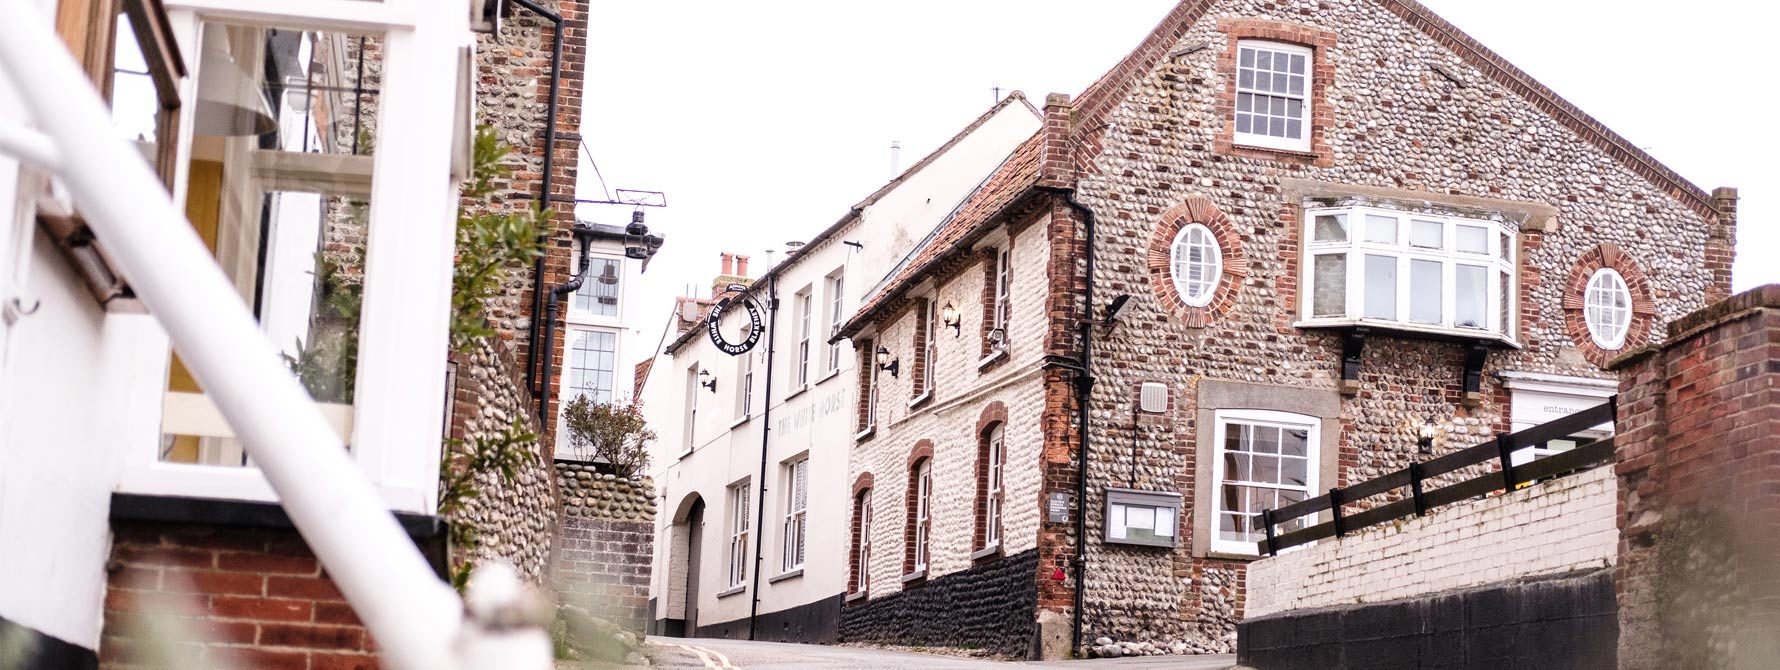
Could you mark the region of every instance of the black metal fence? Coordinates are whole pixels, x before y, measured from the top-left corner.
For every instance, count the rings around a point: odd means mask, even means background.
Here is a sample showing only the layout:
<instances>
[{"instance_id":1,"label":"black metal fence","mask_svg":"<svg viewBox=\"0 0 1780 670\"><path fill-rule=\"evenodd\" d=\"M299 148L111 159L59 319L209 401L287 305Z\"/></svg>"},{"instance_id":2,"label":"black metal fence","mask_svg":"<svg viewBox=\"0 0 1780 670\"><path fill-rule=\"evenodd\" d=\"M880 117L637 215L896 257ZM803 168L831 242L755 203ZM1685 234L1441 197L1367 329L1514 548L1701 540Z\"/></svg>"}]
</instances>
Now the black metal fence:
<instances>
[{"instance_id":1,"label":"black metal fence","mask_svg":"<svg viewBox=\"0 0 1780 670\"><path fill-rule=\"evenodd\" d=\"M1583 470L1611 461L1615 456L1612 436L1518 466L1512 463L1512 454L1520 449L1543 446L1552 441L1570 438L1615 418L1616 395L1603 404L1557 420L1514 433L1500 433L1493 440L1423 462L1417 462L1400 471L1343 488L1332 488L1327 494L1261 513L1266 539L1258 543L1258 552L1271 556L1279 551L1325 538L1335 537L1407 516L1421 516L1435 508L1502 490L1511 491L1520 485ZM1431 490L1423 490L1428 479L1493 460L1499 461L1500 470ZM1342 507L1407 487L1408 497L1352 514L1345 513ZM1328 510L1329 520L1277 535L1275 527Z\"/></svg>"}]
</instances>

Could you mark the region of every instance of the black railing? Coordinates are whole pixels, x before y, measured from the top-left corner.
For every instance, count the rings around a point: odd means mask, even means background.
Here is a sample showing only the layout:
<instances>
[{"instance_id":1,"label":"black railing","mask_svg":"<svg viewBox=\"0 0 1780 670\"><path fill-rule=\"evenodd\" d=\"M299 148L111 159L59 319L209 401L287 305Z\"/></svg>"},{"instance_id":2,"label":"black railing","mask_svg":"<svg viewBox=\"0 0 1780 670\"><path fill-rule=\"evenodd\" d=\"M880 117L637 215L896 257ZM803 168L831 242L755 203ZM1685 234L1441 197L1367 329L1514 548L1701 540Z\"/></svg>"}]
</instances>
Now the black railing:
<instances>
[{"instance_id":1,"label":"black railing","mask_svg":"<svg viewBox=\"0 0 1780 670\"><path fill-rule=\"evenodd\" d=\"M1500 433L1492 440L1423 462L1412 463L1402 470L1343 488L1333 488L1326 495L1310 498L1278 509L1263 510L1260 518L1266 538L1256 544L1259 553L1271 556L1282 550L1330 537L1335 537L1407 516L1422 516L1432 509L1502 490L1512 491L1520 485L1591 468L1614 459L1614 445L1612 436L1576 448L1518 465L1512 463L1512 453L1525 448L1542 446L1554 440L1571 438L1600 424L1613 422L1616 410L1616 395L1605 403L1544 424L1513 433ZM1446 487L1424 490L1426 480L1493 460L1498 462L1500 470L1483 474ZM1342 507L1407 487L1409 497L1361 511L1344 511ZM1277 533L1275 526L1328 511L1330 519L1288 532Z\"/></svg>"}]
</instances>

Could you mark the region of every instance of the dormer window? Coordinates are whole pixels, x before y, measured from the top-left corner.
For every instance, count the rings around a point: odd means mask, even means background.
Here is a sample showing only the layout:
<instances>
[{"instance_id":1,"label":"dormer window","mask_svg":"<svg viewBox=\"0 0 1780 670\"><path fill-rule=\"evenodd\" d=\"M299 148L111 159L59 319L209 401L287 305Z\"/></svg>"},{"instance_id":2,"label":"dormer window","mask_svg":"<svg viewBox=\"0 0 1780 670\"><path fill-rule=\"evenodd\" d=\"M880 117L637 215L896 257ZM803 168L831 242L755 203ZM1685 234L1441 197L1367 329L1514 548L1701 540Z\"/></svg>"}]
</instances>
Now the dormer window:
<instances>
[{"instance_id":1,"label":"dormer window","mask_svg":"<svg viewBox=\"0 0 1780 670\"><path fill-rule=\"evenodd\" d=\"M1305 209L1305 249L1301 327L1359 325L1513 342L1516 282L1514 267L1514 224L1500 221L1362 206Z\"/></svg>"},{"instance_id":2,"label":"dormer window","mask_svg":"<svg viewBox=\"0 0 1780 670\"><path fill-rule=\"evenodd\" d=\"M1294 151L1311 151L1310 126L1312 50L1304 46L1259 40L1241 40L1238 47L1234 142L1239 145Z\"/></svg>"}]
</instances>

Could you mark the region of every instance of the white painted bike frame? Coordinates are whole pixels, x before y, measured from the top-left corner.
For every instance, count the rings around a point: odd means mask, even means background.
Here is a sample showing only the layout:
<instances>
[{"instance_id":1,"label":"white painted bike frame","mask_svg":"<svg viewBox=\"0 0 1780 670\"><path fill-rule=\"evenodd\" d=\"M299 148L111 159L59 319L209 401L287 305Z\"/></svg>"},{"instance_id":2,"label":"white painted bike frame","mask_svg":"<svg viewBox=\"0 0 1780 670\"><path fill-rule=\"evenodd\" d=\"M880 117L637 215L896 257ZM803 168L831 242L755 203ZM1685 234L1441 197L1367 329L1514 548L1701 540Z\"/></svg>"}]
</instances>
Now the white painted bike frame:
<instances>
[{"instance_id":1,"label":"white painted bike frame","mask_svg":"<svg viewBox=\"0 0 1780 670\"><path fill-rule=\"evenodd\" d=\"M57 174L113 260L169 336L174 348L238 433L297 528L369 630L389 666L407 668L546 668L551 660L547 636L536 627L485 630L469 621L457 593L438 579L369 481L349 457L340 437L280 360L228 279L135 148L111 130L110 111L50 26L28 3L6 3L7 20L0 22L0 63L42 135L13 126L0 128L0 150ZM494 571L509 581L510 571Z\"/></svg>"}]
</instances>

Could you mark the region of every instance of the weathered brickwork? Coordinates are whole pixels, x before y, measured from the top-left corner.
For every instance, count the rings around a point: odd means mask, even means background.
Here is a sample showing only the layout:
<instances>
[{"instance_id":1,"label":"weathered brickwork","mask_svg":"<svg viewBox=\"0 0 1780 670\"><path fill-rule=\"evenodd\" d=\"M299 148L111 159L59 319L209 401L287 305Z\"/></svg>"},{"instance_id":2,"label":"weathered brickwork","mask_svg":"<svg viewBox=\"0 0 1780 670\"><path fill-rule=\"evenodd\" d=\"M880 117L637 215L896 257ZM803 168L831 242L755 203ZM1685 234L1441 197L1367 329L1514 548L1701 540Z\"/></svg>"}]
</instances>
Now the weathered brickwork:
<instances>
[{"instance_id":1,"label":"weathered brickwork","mask_svg":"<svg viewBox=\"0 0 1780 670\"><path fill-rule=\"evenodd\" d=\"M374 645L367 631L296 531L139 522L116 522L106 595L104 639L100 647L101 667L241 667L302 670L370 670L377 667Z\"/></svg>"},{"instance_id":2,"label":"weathered brickwork","mask_svg":"<svg viewBox=\"0 0 1780 670\"><path fill-rule=\"evenodd\" d=\"M476 545L458 558L473 564L499 558L512 564L523 578L535 584L543 584L559 512L548 455L537 439L517 444L523 452L511 482L494 470L475 475L476 493L465 500L461 510L452 515L452 523L467 523L475 528ZM522 368L505 341L496 336L476 339L467 352L453 352L450 356L453 401L449 409L456 467L462 467L466 452L478 443L501 440L513 430L516 422L520 432L536 432L536 417L528 410L532 401L523 384Z\"/></svg>"},{"instance_id":3,"label":"weathered brickwork","mask_svg":"<svg viewBox=\"0 0 1780 670\"><path fill-rule=\"evenodd\" d=\"M1774 558L1780 554L1780 286L1768 285L1741 294L1669 324L1666 345L1635 351L1616 360L1620 383L1616 438L1620 540L1618 545L1619 667L1628 669L1773 667L1780 659L1780 577Z\"/></svg>"},{"instance_id":4,"label":"weathered brickwork","mask_svg":"<svg viewBox=\"0 0 1780 670\"><path fill-rule=\"evenodd\" d=\"M1327 541L1250 564L1245 616L1258 617L1281 611L1396 599L1540 575L1610 567L1615 561L1618 541L1616 480L1610 467L1598 467L1586 472L1542 482L1503 496L1473 500L1397 524L1375 526L1334 541Z\"/></svg>"},{"instance_id":5,"label":"weathered brickwork","mask_svg":"<svg viewBox=\"0 0 1780 670\"><path fill-rule=\"evenodd\" d=\"M865 601L851 603L841 610L840 635L841 642L875 642L905 645L972 647L1006 656L1025 657L1030 653L1035 634L1037 552L1030 549L981 566L955 572L929 581L916 588Z\"/></svg>"},{"instance_id":6,"label":"weathered brickwork","mask_svg":"<svg viewBox=\"0 0 1780 670\"><path fill-rule=\"evenodd\" d=\"M552 569L552 582L563 602L583 607L594 615L636 633L643 631L648 621L648 589L654 538L653 482L648 479L624 480L577 463L558 462L555 467L559 478L563 512Z\"/></svg>"},{"instance_id":7,"label":"weathered brickwork","mask_svg":"<svg viewBox=\"0 0 1780 670\"><path fill-rule=\"evenodd\" d=\"M1085 164L1075 195L1097 215L1095 299L1132 294L1116 331L1096 339L1091 431L1097 436L1120 436L1129 415L1129 389L1143 381L1160 381L1189 398L1196 379L1207 378L1333 391L1339 387L1342 341L1336 333L1297 328L1300 208L1293 180L1394 190L1413 200L1420 193L1542 204L1557 210L1550 224L1521 228L1518 349L1495 349L1486 360L1481 393L1468 399L1462 389L1464 346L1373 332L1364 352L1357 385L1343 400L1339 478L1323 487L1365 480L1406 465L1416 454L1416 428L1431 418L1442 427L1440 451L1468 446L1509 427L1508 397L1494 373L1515 370L1603 378L1565 322L1569 272L1590 251L1612 243L1651 277L1651 324L1661 325L1699 306L1729 278L1713 272L1706 255L1709 238L1726 232L1700 198L1656 184L1667 171L1631 167L1622 148L1605 149L1555 106L1461 57L1457 37L1432 38L1390 0L1337 2L1226 0L1182 3L1198 19L1161 32L1154 68L1136 73L1128 92L1112 104L1085 95L1074 126ZM1243 615L1240 563L1186 555L1194 509L1182 511L1183 547L1171 561L1150 552L1103 548L1091 532L1086 637L1192 642L1213 649L1231 638L1228 623L1200 631L1199 624ZM1227 59L1233 40L1255 30L1313 47L1322 105L1312 105L1320 131L1308 159L1227 150ZM1183 202L1204 197L1227 217L1248 266L1226 312L1213 319L1181 318L1179 305L1159 301L1148 263L1156 230ZM1202 436L1191 411L1176 414L1172 434L1138 442L1137 485L1192 493L1193 446ZM1127 437L1095 437L1087 525L1098 529L1103 485L1125 485L1132 459ZM1204 595L1207 573L1235 576L1226 605Z\"/></svg>"}]
</instances>

